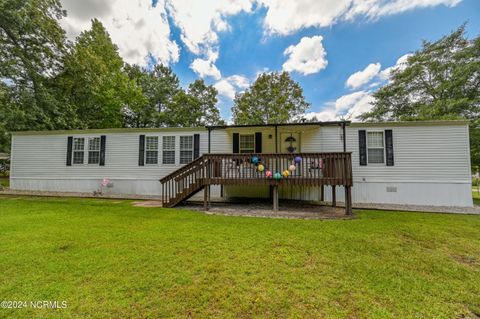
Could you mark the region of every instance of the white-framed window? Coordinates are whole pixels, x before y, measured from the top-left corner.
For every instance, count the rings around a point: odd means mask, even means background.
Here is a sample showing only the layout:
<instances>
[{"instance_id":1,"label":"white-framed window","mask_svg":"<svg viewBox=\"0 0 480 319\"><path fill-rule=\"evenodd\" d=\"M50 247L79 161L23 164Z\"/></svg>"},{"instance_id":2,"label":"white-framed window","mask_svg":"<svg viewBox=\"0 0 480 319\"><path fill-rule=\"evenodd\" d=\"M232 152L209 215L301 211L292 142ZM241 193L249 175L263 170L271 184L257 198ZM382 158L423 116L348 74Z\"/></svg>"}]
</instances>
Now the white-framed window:
<instances>
[{"instance_id":1,"label":"white-framed window","mask_svg":"<svg viewBox=\"0 0 480 319\"><path fill-rule=\"evenodd\" d=\"M371 132L367 132L367 158L369 164L382 164L385 162L385 158L384 131L373 131Z\"/></svg>"},{"instance_id":2,"label":"white-framed window","mask_svg":"<svg viewBox=\"0 0 480 319\"><path fill-rule=\"evenodd\" d=\"M162 141L162 163L165 164L175 164L175 136L163 136Z\"/></svg>"},{"instance_id":3,"label":"white-framed window","mask_svg":"<svg viewBox=\"0 0 480 319\"><path fill-rule=\"evenodd\" d=\"M84 162L85 139L86 138L74 138L73 141L73 164L83 164Z\"/></svg>"},{"instance_id":4,"label":"white-framed window","mask_svg":"<svg viewBox=\"0 0 480 319\"><path fill-rule=\"evenodd\" d=\"M100 137L92 137L88 138L88 164L99 164L100 160Z\"/></svg>"},{"instance_id":5,"label":"white-framed window","mask_svg":"<svg viewBox=\"0 0 480 319\"><path fill-rule=\"evenodd\" d=\"M180 164L186 164L190 163L193 159L193 136L180 136Z\"/></svg>"},{"instance_id":6,"label":"white-framed window","mask_svg":"<svg viewBox=\"0 0 480 319\"><path fill-rule=\"evenodd\" d=\"M145 139L145 163L148 164L158 164L158 137L156 136L146 136Z\"/></svg>"},{"instance_id":7,"label":"white-framed window","mask_svg":"<svg viewBox=\"0 0 480 319\"><path fill-rule=\"evenodd\" d=\"M239 152L242 153L254 153L255 151L255 135L253 134L240 134L239 137Z\"/></svg>"}]
</instances>

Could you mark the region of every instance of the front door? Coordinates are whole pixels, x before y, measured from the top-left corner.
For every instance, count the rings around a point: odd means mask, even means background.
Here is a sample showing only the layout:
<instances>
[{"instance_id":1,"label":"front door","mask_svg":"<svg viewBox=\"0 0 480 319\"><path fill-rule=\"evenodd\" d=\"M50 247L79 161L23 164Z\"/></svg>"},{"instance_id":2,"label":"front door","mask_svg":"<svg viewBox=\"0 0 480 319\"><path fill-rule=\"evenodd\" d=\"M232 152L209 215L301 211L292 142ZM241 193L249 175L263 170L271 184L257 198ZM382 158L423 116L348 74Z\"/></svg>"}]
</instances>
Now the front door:
<instances>
[{"instance_id":1,"label":"front door","mask_svg":"<svg viewBox=\"0 0 480 319\"><path fill-rule=\"evenodd\" d=\"M301 152L300 145L301 145L300 140L300 133L296 132L282 132L280 135L280 153L299 153Z\"/></svg>"}]
</instances>

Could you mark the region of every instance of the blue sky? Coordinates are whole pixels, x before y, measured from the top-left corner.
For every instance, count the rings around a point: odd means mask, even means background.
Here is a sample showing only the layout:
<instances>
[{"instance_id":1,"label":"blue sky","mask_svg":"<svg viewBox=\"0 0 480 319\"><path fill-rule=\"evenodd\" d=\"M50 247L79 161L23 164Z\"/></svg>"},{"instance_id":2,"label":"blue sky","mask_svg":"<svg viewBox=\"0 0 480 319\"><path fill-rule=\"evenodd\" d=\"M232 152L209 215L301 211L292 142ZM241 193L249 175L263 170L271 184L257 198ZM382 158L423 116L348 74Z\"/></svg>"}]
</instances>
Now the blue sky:
<instances>
[{"instance_id":1,"label":"blue sky","mask_svg":"<svg viewBox=\"0 0 480 319\"><path fill-rule=\"evenodd\" d=\"M368 7L365 0L323 0L298 0L293 3L286 0L255 0L208 1L168 0L146 3L141 1L113 0L110 7L104 3L96 8L82 10L73 5L74 0L62 0L70 16L63 22L71 36L88 26L88 18L97 17L105 24L125 60L130 63L146 64L145 55L152 55L157 60L170 65L179 77L183 87L198 78L204 78L207 83L216 86L219 91L219 107L224 118L229 119L233 93L244 90L246 86L254 81L259 72L289 69L293 78L302 85L307 101L311 103L310 113L323 120L332 119L339 116L353 117L368 108L372 92L388 80L388 67L395 66L399 58L420 48L422 39L433 41L449 33L463 23L467 22L467 35L471 38L480 34L480 0L412 0L408 3L400 0L375 0L376 8ZM345 85L351 75L364 70L349 81L350 86ZM287 47L291 47L290 53L284 54ZM290 59L290 64L286 68L285 63ZM118 21L123 21L119 27Z\"/></svg>"}]
</instances>

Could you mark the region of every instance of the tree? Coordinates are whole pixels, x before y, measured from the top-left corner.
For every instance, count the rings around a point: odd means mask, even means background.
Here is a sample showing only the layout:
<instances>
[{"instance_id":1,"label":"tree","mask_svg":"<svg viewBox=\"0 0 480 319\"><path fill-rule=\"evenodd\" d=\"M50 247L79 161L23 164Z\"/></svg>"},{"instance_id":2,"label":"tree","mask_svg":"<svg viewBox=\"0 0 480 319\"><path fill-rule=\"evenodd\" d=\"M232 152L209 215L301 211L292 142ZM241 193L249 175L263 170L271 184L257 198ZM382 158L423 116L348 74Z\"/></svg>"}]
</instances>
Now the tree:
<instances>
[{"instance_id":1,"label":"tree","mask_svg":"<svg viewBox=\"0 0 480 319\"><path fill-rule=\"evenodd\" d=\"M232 109L234 124L264 124L293 122L301 115L305 112L309 105L304 98L301 86L293 80L287 72L278 73L274 72L260 74L255 82L244 93L236 94Z\"/></svg>"},{"instance_id":2,"label":"tree","mask_svg":"<svg viewBox=\"0 0 480 319\"><path fill-rule=\"evenodd\" d=\"M219 110L216 106L217 100L217 90L212 86L207 86L203 80L197 80L190 84L187 91L181 91L175 95L171 103L170 103L165 111L165 117L168 119L166 123L170 126L185 127L195 127L209 125L219 125L224 123L220 116Z\"/></svg>"},{"instance_id":3,"label":"tree","mask_svg":"<svg viewBox=\"0 0 480 319\"><path fill-rule=\"evenodd\" d=\"M58 84L67 98L68 102L75 110L76 118L72 120L74 126L82 128L107 128L123 126L124 120L123 110L129 107L134 108L144 103L144 97L140 88L127 75L123 69L124 63L118 52L118 48L113 44L109 35L99 20L94 19L90 30L82 32L77 38L74 46L65 59L63 72L57 79Z\"/></svg>"},{"instance_id":4,"label":"tree","mask_svg":"<svg viewBox=\"0 0 480 319\"><path fill-rule=\"evenodd\" d=\"M461 25L457 30L433 43L424 41L422 48L409 57L404 67L395 69L390 75L390 83L381 88L373 94L374 98L373 107L371 111L361 115L361 119L378 121L395 120L400 121L421 120L466 119L470 121L472 168L480 165L480 135L479 131L480 121L480 36L468 41L465 35L465 25Z\"/></svg>"},{"instance_id":5,"label":"tree","mask_svg":"<svg viewBox=\"0 0 480 319\"><path fill-rule=\"evenodd\" d=\"M0 91L2 102L0 106L0 134L2 138L0 148L8 149L8 138L2 130L49 129L68 128L68 121L72 113L58 100L52 79L60 70L63 56L68 48L64 31L57 21L66 15L58 0L0 0L0 77L2 81Z\"/></svg>"},{"instance_id":6,"label":"tree","mask_svg":"<svg viewBox=\"0 0 480 319\"><path fill-rule=\"evenodd\" d=\"M211 85L206 85L203 79L201 80L197 80L190 84L188 90L188 94L195 99L195 102L200 110L200 116L194 120L195 126L218 125L224 125L225 123L221 118L219 110L216 105L218 100L217 101L217 97L218 91Z\"/></svg>"},{"instance_id":7,"label":"tree","mask_svg":"<svg viewBox=\"0 0 480 319\"><path fill-rule=\"evenodd\" d=\"M126 71L128 75L141 89L146 99L145 103L130 108L125 117L125 125L133 127L158 127L165 126L171 121L169 111L175 96L182 91L178 78L171 69L171 68L162 64L156 64L151 71L135 65L131 66L126 66Z\"/></svg>"}]
</instances>

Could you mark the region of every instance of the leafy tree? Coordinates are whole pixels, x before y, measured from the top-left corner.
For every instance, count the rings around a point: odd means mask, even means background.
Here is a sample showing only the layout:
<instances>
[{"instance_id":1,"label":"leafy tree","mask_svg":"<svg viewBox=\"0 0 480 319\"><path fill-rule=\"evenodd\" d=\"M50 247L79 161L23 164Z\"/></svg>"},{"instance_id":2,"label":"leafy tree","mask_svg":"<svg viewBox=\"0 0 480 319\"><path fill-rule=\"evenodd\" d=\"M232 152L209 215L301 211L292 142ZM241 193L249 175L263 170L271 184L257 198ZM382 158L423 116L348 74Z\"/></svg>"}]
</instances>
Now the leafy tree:
<instances>
[{"instance_id":1,"label":"leafy tree","mask_svg":"<svg viewBox=\"0 0 480 319\"><path fill-rule=\"evenodd\" d=\"M67 48L65 33L58 23L58 19L64 17L66 13L62 9L59 0L0 0L0 74L1 84L0 93L2 101L0 105L0 148L7 149L9 139L4 130L46 129L65 128L69 127L70 110L58 101L55 88L52 79L58 72L61 67L63 57Z\"/></svg>"},{"instance_id":2,"label":"leafy tree","mask_svg":"<svg viewBox=\"0 0 480 319\"><path fill-rule=\"evenodd\" d=\"M250 88L247 89L244 93L236 94L232 111L235 124L259 124L282 123L292 122L305 112L309 105L304 98L301 86L293 80L287 72L278 73L273 71L272 73L264 73L259 76Z\"/></svg>"},{"instance_id":3,"label":"leafy tree","mask_svg":"<svg viewBox=\"0 0 480 319\"><path fill-rule=\"evenodd\" d=\"M217 91L213 86L207 86L203 80L197 80L190 84L187 91L181 91L175 95L172 101L168 106L165 113L167 120L166 124L170 126L189 127L195 127L199 126L224 124L223 120L220 117L219 111L216 106L217 98L216 99Z\"/></svg>"},{"instance_id":4,"label":"leafy tree","mask_svg":"<svg viewBox=\"0 0 480 319\"><path fill-rule=\"evenodd\" d=\"M64 70L57 80L58 84L62 89L70 104L75 109L76 115L74 126L84 128L98 128L121 127L124 121L123 110L129 106L133 108L144 103L144 97L140 88L127 75L123 69L124 63L118 52L118 48L113 44L109 35L99 20L94 19L90 30L82 32L77 38L74 46L65 59Z\"/></svg>"},{"instance_id":5,"label":"leafy tree","mask_svg":"<svg viewBox=\"0 0 480 319\"><path fill-rule=\"evenodd\" d=\"M377 121L396 120L404 121L417 120L465 119L470 121L472 167L480 166L480 119L480 36L470 40L465 37L465 24L457 30L435 42L424 41L422 49L408 58L404 68L398 68L391 73L391 81L373 94L374 98L373 107L371 111L361 115L360 119Z\"/></svg>"},{"instance_id":6,"label":"leafy tree","mask_svg":"<svg viewBox=\"0 0 480 319\"><path fill-rule=\"evenodd\" d=\"M226 123L221 119L220 112L216 105L218 100L217 101L217 97L218 91L211 85L206 85L203 80L197 80L190 84L188 90L188 94L195 99L195 103L200 110L200 116L195 119L194 124L195 126L216 125L222 125Z\"/></svg>"},{"instance_id":7,"label":"leafy tree","mask_svg":"<svg viewBox=\"0 0 480 319\"><path fill-rule=\"evenodd\" d=\"M159 64L154 66L152 70L147 70L136 65L130 66L126 66L126 71L128 75L141 89L146 100L143 104L138 104L130 108L125 117L125 125L132 127L159 127L167 125L170 122L168 112L175 97L181 90L178 78L173 72L170 67Z\"/></svg>"}]
</instances>

